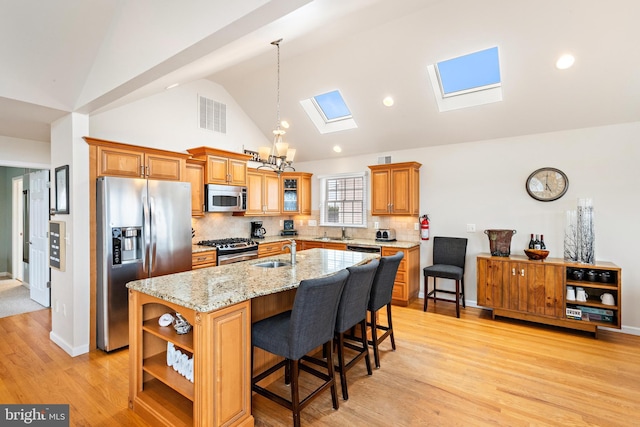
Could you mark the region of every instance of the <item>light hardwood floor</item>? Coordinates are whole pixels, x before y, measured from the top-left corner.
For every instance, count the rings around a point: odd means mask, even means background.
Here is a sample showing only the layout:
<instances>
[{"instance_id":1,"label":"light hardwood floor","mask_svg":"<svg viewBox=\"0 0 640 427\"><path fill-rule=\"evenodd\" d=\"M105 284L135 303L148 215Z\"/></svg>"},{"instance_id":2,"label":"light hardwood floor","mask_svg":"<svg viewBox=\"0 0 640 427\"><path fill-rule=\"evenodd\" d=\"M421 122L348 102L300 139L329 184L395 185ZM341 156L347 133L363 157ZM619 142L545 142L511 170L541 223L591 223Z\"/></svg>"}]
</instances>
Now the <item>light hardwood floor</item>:
<instances>
[{"instance_id":1,"label":"light hardwood floor","mask_svg":"<svg viewBox=\"0 0 640 427\"><path fill-rule=\"evenodd\" d=\"M388 341L382 345L381 368L368 377L363 363L348 372L350 400L340 400L340 410L333 411L329 394L320 397L302 411L302 424L306 426L477 426L491 425L516 426L640 426L640 337L600 330L598 340L587 334L508 320L492 320L489 311L467 308L456 320L452 304L438 302L435 312L431 303L428 314L422 312L422 299L405 308L393 307L397 350L391 353ZM70 403L72 426L146 426L144 422L127 408L128 378L128 350L119 351L108 355L98 350L72 359L49 340L50 318L48 310L0 319L0 403ZM254 396L253 409L257 427L291 425L291 412L259 396ZM288 393L288 389L277 383L272 386Z\"/></svg>"}]
</instances>

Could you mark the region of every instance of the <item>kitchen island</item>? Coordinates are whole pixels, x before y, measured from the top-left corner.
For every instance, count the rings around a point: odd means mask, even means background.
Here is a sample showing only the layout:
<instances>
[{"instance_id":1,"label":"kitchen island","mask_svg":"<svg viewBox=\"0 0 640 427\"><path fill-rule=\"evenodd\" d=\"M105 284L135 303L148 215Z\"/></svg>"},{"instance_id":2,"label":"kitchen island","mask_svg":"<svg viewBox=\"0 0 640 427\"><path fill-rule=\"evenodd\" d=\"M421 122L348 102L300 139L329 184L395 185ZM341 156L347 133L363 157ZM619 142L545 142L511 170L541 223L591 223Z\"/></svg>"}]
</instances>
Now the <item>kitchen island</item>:
<instances>
[{"instance_id":1,"label":"kitchen island","mask_svg":"<svg viewBox=\"0 0 640 427\"><path fill-rule=\"evenodd\" d=\"M298 254L296 265L273 268L255 266L268 261L290 261L286 254L255 260L129 282L130 378L129 407L154 425L189 426L217 426L221 425L252 426L254 422L251 412L251 323L290 308L296 289L302 280L327 276L348 267L366 263L378 256L374 254L322 249L311 249ZM161 314L177 312L192 325L192 330L185 334L178 334L172 326L158 326ZM268 363L265 356L256 351L254 364L261 365ZM172 361L178 371L167 363Z\"/></svg>"}]
</instances>

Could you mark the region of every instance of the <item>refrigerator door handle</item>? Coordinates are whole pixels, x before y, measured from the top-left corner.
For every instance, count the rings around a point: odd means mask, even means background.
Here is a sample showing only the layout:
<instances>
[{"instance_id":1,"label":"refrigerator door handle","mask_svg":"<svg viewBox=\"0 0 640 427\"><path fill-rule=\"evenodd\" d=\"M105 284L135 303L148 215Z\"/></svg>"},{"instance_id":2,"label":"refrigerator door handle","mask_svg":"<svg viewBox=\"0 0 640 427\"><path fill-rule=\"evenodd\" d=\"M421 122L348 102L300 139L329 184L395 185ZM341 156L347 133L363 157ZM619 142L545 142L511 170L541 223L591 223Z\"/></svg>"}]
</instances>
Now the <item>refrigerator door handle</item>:
<instances>
[{"instance_id":1,"label":"refrigerator door handle","mask_svg":"<svg viewBox=\"0 0 640 427\"><path fill-rule=\"evenodd\" d=\"M156 252L157 236L155 214L155 201L154 197L149 197L149 213L151 230L150 231L150 236L151 242L150 249L150 268L149 270L151 274L155 269Z\"/></svg>"},{"instance_id":2,"label":"refrigerator door handle","mask_svg":"<svg viewBox=\"0 0 640 427\"><path fill-rule=\"evenodd\" d=\"M150 216L149 207L146 196L142 196L143 216L143 222L144 244L144 249L142 255L142 260L143 268L144 272L148 275L149 269L147 262L149 258L150 238L151 240L150 231Z\"/></svg>"}]
</instances>

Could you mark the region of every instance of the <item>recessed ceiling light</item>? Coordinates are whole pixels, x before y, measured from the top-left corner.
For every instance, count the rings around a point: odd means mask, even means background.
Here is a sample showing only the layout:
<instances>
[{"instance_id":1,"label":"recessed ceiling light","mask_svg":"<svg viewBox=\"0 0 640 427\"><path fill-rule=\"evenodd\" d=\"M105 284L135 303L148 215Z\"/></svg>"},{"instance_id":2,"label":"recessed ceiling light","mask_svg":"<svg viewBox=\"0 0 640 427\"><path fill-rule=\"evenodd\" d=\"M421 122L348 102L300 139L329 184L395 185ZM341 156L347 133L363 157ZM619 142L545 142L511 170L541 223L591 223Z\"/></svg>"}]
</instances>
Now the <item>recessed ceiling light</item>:
<instances>
[{"instance_id":1,"label":"recessed ceiling light","mask_svg":"<svg viewBox=\"0 0 640 427\"><path fill-rule=\"evenodd\" d=\"M556 63L556 67L561 70L567 69L571 67L574 63L575 62L575 58L570 54L564 54L558 59Z\"/></svg>"},{"instance_id":2,"label":"recessed ceiling light","mask_svg":"<svg viewBox=\"0 0 640 427\"><path fill-rule=\"evenodd\" d=\"M286 120L282 120L281 123L280 123L283 128L288 129L290 125L289 124Z\"/></svg>"},{"instance_id":3,"label":"recessed ceiling light","mask_svg":"<svg viewBox=\"0 0 640 427\"><path fill-rule=\"evenodd\" d=\"M166 87L165 89L168 90L176 87L179 86L179 83L176 83L172 84Z\"/></svg>"},{"instance_id":4,"label":"recessed ceiling light","mask_svg":"<svg viewBox=\"0 0 640 427\"><path fill-rule=\"evenodd\" d=\"M392 97L390 96L388 96L384 98L383 101L382 101L385 106L390 107L394 105L394 101Z\"/></svg>"},{"instance_id":5,"label":"recessed ceiling light","mask_svg":"<svg viewBox=\"0 0 640 427\"><path fill-rule=\"evenodd\" d=\"M337 145L333 147L333 151L337 153L340 153L342 150L340 146Z\"/></svg>"}]
</instances>

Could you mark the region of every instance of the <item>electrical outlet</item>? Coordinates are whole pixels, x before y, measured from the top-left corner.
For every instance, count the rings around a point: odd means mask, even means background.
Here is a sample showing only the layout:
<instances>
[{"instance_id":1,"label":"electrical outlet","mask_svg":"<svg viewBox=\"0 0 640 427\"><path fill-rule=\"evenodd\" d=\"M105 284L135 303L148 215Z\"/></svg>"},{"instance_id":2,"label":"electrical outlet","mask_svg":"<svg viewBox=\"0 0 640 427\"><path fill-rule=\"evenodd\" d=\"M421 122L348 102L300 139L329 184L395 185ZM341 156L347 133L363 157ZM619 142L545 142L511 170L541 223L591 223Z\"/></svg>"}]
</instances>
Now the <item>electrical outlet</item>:
<instances>
[{"instance_id":1,"label":"electrical outlet","mask_svg":"<svg viewBox=\"0 0 640 427\"><path fill-rule=\"evenodd\" d=\"M317 221L315 220L308 220L308 225L311 226L317 226Z\"/></svg>"},{"instance_id":2,"label":"electrical outlet","mask_svg":"<svg viewBox=\"0 0 640 427\"><path fill-rule=\"evenodd\" d=\"M374 229L377 229L375 230L379 229L379 222L374 222Z\"/></svg>"},{"instance_id":3,"label":"electrical outlet","mask_svg":"<svg viewBox=\"0 0 640 427\"><path fill-rule=\"evenodd\" d=\"M284 222L283 221L285 220L280 220L280 226L283 227L284 226Z\"/></svg>"},{"instance_id":4,"label":"electrical outlet","mask_svg":"<svg viewBox=\"0 0 640 427\"><path fill-rule=\"evenodd\" d=\"M466 226L467 232L475 232L476 230L476 225L474 224L467 224Z\"/></svg>"},{"instance_id":5,"label":"electrical outlet","mask_svg":"<svg viewBox=\"0 0 640 427\"><path fill-rule=\"evenodd\" d=\"M420 228L420 223L414 223L414 230L418 231Z\"/></svg>"}]
</instances>

